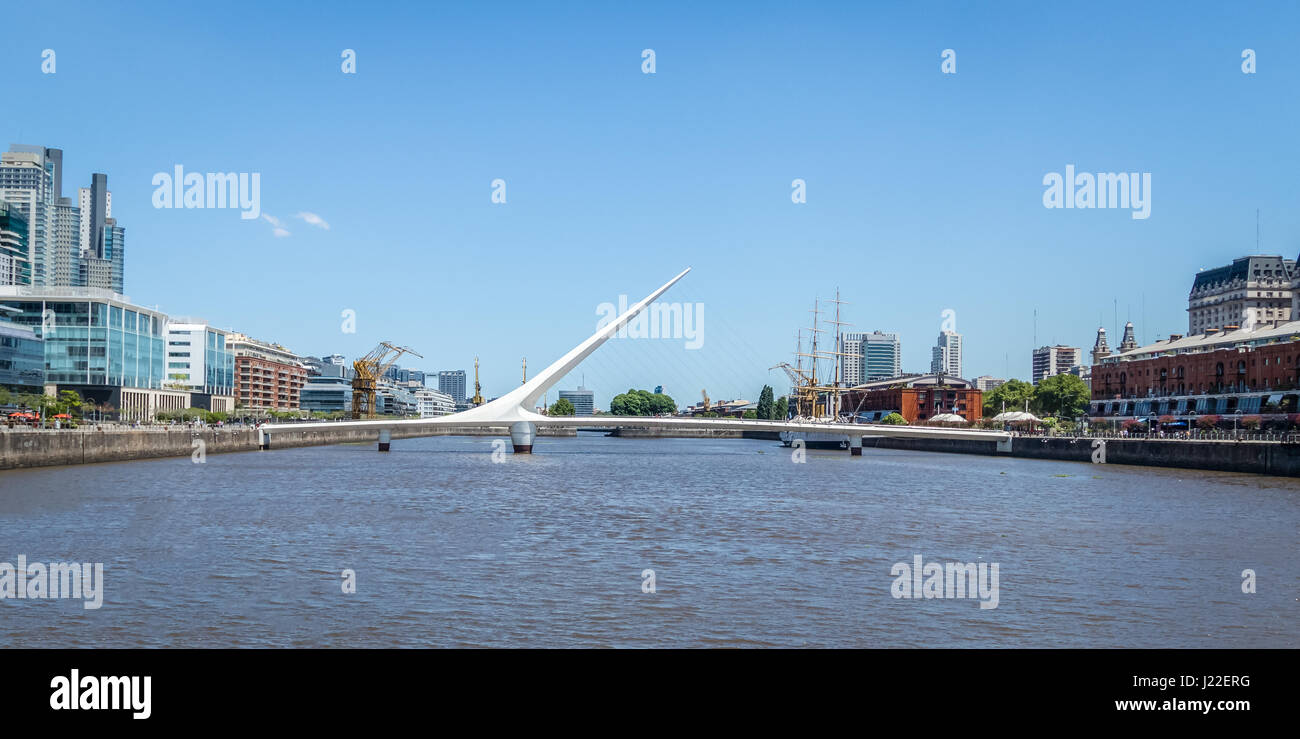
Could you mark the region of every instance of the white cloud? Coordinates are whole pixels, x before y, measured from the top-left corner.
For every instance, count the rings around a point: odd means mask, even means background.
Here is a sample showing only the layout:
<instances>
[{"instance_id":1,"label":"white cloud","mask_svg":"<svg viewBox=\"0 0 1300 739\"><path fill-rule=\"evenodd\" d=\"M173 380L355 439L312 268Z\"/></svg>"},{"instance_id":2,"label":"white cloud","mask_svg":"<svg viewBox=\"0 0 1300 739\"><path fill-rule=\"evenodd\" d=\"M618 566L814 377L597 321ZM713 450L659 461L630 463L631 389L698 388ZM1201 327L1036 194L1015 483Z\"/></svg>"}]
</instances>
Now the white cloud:
<instances>
[{"instance_id":1,"label":"white cloud","mask_svg":"<svg viewBox=\"0 0 1300 739\"><path fill-rule=\"evenodd\" d=\"M269 214L263 213L262 218L273 225L273 235L278 238L286 237L291 235L291 232L284 228L281 220Z\"/></svg>"},{"instance_id":2,"label":"white cloud","mask_svg":"<svg viewBox=\"0 0 1300 739\"><path fill-rule=\"evenodd\" d=\"M317 214L309 212L300 212L295 215L309 224L326 230L330 229L329 223L325 221Z\"/></svg>"}]
</instances>

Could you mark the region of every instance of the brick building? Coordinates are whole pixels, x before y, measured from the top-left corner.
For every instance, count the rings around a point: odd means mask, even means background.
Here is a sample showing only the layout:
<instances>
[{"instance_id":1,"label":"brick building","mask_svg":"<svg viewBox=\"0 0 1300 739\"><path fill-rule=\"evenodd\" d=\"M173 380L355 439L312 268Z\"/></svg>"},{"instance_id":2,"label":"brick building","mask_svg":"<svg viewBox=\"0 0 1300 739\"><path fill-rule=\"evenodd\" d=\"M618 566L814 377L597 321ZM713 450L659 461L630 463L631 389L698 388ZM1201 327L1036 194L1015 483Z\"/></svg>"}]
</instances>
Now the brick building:
<instances>
[{"instance_id":1,"label":"brick building","mask_svg":"<svg viewBox=\"0 0 1300 739\"><path fill-rule=\"evenodd\" d=\"M1255 330L1214 331L1189 337L1177 335L1150 345L1106 357L1092 367L1092 416L1123 416L1138 417L1167 414L1182 417L1200 414L1294 412L1300 396L1300 322L1277 323Z\"/></svg>"},{"instance_id":2,"label":"brick building","mask_svg":"<svg viewBox=\"0 0 1300 739\"><path fill-rule=\"evenodd\" d=\"M307 370L302 359L282 346L255 340L241 334L232 334L228 343L235 356L236 399L240 407L252 410L299 410L301 391L307 380Z\"/></svg>"},{"instance_id":3,"label":"brick building","mask_svg":"<svg viewBox=\"0 0 1300 739\"><path fill-rule=\"evenodd\" d=\"M982 419L982 392L969 381L949 375L927 374L890 378L856 386L844 394L841 400L841 411L857 414L868 421L877 421L892 412L897 412L910 424L922 423L937 415L955 412L973 425Z\"/></svg>"}]
</instances>

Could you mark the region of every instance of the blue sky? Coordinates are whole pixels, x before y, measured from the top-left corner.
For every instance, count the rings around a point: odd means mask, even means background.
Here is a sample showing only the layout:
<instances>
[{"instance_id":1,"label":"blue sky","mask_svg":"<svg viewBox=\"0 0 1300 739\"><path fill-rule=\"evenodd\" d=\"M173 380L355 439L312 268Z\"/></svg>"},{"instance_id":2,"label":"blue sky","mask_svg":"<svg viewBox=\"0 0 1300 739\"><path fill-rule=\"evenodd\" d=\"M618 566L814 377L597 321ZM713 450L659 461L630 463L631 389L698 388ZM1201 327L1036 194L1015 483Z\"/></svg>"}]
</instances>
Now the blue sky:
<instances>
[{"instance_id":1,"label":"blue sky","mask_svg":"<svg viewBox=\"0 0 1300 739\"><path fill-rule=\"evenodd\" d=\"M611 341L560 387L587 381L602 406L617 391L660 384L684 406L707 388L712 398L756 397L761 384L788 385L770 366L788 359L814 297L845 296L845 321L902 334L904 370L925 372L943 309L953 309L965 341L965 375L1026 376L1036 341L1091 346L1097 326L1133 319L1143 341L1186 330L1186 297L1194 272L1255 251L1255 210L1260 211L1262 253L1300 253L1296 190L1300 12L1294 4L794 3L226 3L219 5L19 3L6 10L6 27L23 30L0 47L6 85L2 141L64 148L66 196L106 171L118 221L127 228L126 293L137 302L286 344L301 354L362 354L382 339L413 346L426 357L410 364L429 370L482 366L485 395L498 395L519 382L521 356L539 369L595 330L597 304L641 297L688 265L695 269L666 299L705 304L705 347L688 352L681 341ZM189 172L260 172L262 211L281 219L290 236L232 210L154 209L152 178L180 163ZM1151 218L1134 221L1127 210L1049 210L1042 207L1043 176L1071 165L1089 172L1151 172ZM941 74L941 50L957 53L957 74ZM1257 74L1241 73L1241 51L1257 52ZM490 182L507 182L507 204L492 204ZM340 53L356 50L357 74L342 74ZM795 177L807 182L807 204L790 202ZM655 49L656 74L642 74L641 51ZM356 334L340 331L344 309L357 311ZM56 50L56 74L40 72L45 48ZM301 211L320 215L328 231L294 217Z\"/></svg>"}]
</instances>

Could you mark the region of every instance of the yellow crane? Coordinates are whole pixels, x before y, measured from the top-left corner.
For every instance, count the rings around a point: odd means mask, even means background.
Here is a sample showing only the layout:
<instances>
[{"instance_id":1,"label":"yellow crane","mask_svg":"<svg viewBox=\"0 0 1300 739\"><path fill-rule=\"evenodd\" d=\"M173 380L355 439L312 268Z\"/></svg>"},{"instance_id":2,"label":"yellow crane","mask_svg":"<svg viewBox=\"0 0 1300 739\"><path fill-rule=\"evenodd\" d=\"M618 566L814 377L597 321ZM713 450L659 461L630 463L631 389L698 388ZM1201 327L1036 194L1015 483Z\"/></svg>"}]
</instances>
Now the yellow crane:
<instances>
[{"instance_id":1,"label":"yellow crane","mask_svg":"<svg viewBox=\"0 0 1300 739\"><path fill-rule=\"evenodd\" d=\"M422 358L418 353L411 349L394 345L388 342L381 342L376 348L353 363L354 375L352 382L352 419L371 418L376 417L376 392L378 379L383 376L402 355L409 354Z\"/></svg>"},{"instance_id":2,"label":"yellow crane","mask_svg":"<svg viewBox=\"0 0 1300 739\"><path fill-rule=\"evenodd\" d=\"M483 405L484 401L483 397L481 395L481 387L479 381L479 360L477 356L475 358L475 393L471 400L472 405L476 407Z\"/></svg>"},{"instance_id":3,"label":"yellow crane","mask_svg":"<svg viewBox=\"0 0 1300 739\"><path fill-rule=\"evenodd\" d=\"M702 400L703 412L708 412L710 409L710 399L708 395L706 390L702 389Z\"/></svg>"}]
</instances>

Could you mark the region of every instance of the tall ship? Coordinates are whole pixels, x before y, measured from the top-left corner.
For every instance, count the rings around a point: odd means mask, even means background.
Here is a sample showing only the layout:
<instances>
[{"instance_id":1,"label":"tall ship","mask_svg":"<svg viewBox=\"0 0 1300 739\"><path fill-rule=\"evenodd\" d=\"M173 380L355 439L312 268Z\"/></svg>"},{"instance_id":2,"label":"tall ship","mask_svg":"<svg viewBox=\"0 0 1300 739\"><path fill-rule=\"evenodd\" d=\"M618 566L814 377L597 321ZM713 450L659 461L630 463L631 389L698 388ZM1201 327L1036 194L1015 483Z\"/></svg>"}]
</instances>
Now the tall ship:
<instances>
[{"instance_id":1,"label":"tall ship","mask_svg":"<svg viewBox=\"0 0 1300 739\"><path fill-rule=\"evenodd\" d=\"M860 358L860 354L846 353L841 326L850 325L840 320L840 306L844 304L837 288L835 300L827 301L834 305L834 319L825 322L833 327L832 351L826 351L821 335L828 332L822 326L820 300L814 300L812 327L797 331L794 364L783 362L769 369L783 369L790 378L794 410L793 420L823 423L852 423L852 417L842 412L841 395L849 390L841 375L842 357ZM808 448L842 449L847 446L846 435L826 432L800 432L784 431L779 434L784 446L790 446L800 438ZM809 333L810 351L804 352L804 331ZM824 365L829 360L832 370L826 371Z\"/></svg>"}]
</instances>

